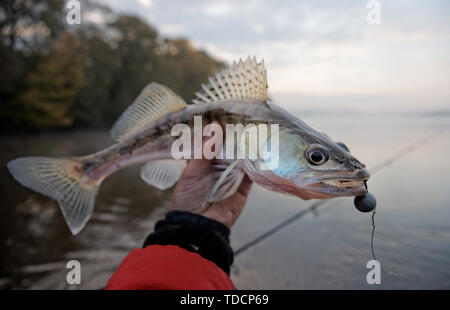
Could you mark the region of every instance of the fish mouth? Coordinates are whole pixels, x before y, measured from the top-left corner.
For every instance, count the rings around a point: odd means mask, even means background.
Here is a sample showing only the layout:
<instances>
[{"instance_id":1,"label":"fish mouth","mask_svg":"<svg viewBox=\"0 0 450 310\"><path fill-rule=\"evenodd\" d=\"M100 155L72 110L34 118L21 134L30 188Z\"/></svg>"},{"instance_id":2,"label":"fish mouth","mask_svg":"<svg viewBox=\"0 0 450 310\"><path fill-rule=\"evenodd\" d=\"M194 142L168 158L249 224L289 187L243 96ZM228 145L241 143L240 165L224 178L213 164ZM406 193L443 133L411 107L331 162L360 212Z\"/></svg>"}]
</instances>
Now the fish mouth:
<instances>
[{"instance_id":1,"label":"fish mouth","mask_svg":"<svg viewBox=\"0 0 450 310\"><path fill-rule=\"evenodd\" d=\"M349 172L343 171L337 175L326 174L321 176L317 176L305 184L303 184L303 188L307 189L312 198L325 198L349 196L358 196L367 193L367 188L366 183L370 176L369 172L365 169L358 169L357 171Z\"/></svg>"},{"instance_id":2,"label":"fish mouth","mask_svg":"<svg viewBox=\"0 0 450 310\"><path fill-rule=\"evenodd\" d=\"M368 179L361 179L357 180L353 179L335 179L323 180L313 184L311 184L314 188L318 189L322 192L336 196L355 196L362 195L367 193L367 188L365 184Z\"/></svg>"}]
</instances>

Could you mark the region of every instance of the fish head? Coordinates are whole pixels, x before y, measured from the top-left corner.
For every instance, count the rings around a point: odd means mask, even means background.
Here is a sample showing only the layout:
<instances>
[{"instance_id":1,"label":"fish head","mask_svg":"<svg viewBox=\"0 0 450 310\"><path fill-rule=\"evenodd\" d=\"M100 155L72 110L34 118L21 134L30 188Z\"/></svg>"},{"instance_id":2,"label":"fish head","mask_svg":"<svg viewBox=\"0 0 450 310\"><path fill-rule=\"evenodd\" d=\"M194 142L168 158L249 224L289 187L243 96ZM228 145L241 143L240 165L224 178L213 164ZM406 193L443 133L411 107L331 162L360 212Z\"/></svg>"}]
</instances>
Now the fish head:
<instances>
[{"instance_id":1,"label":"fish head","mask_svg":"<svg viewBox=\"0 0 450 310\"><path fill-rule=\"evenodd\" d=\"M343 143L333 141L330 137L309 127L302 122L302 127L293 130L289 129L282 129L278 132L279 146L279 156L277 165L271 169L269 174L265 174L271 189L297 196L303 199L321 199L345 196L358 196L367 192L365 182L369 179L370 175L365 165L355 158ZM268 141L273 138L271 135Z\"/></svg>"}]
</instances>

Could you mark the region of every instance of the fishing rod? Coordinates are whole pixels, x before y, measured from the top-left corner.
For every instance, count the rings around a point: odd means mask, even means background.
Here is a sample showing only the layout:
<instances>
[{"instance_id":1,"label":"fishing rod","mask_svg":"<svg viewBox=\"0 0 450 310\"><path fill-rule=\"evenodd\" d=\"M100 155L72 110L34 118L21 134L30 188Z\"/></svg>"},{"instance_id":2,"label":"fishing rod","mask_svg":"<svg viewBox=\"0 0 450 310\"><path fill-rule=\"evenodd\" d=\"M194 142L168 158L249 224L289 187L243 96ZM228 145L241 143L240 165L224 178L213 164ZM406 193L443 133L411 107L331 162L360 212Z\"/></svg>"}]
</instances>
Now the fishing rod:
<instances>
[{"instance_id":1,"label":"fishing rod","mask_svg":"<svg viewBox=\"0 0 450 310\"><path fill-rule=\"evenodd\" d=\"M329 202L331 200L322 200L313 204L309 207L298 212L293 215L245 244L236 250L234 254L236 256L252 247L299 219L307 214L316 210L321 206ZM434 131L432 133L405 147L400 150L379 163L371 171L372 175L391 165L401 158L421 147L442 133L441 131L438 132ZM372 215L372 223L373 227L371 241L372 256L375 257L373 247L373 239L375 228L374 222L375 208Z\"/></svg>"}]
</instances>

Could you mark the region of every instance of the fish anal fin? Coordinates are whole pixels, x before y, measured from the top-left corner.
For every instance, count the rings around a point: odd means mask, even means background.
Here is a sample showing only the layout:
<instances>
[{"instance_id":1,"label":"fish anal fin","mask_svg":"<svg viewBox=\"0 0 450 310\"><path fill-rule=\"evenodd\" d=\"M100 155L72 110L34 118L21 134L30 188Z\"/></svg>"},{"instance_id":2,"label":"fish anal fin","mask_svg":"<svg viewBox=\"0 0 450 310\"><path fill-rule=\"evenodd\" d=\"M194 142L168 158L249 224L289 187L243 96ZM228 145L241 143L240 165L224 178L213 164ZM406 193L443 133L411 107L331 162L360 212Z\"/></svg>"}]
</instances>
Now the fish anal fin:
<instances>
[{"instance_id":1,"label":"fish anal fin","mask_svg":"<svg viewBox=\"0 0 450 310\"><path fill-rule=\"evenodd\" d=\"M186 160L177 160L170 159L166 160L162 160L152 161L149 162L141 168L141 177L146 183L155 187L159 189L163 190L167 189L171 187L177 182L186 166Z\"/></svg>"}]
</instances>

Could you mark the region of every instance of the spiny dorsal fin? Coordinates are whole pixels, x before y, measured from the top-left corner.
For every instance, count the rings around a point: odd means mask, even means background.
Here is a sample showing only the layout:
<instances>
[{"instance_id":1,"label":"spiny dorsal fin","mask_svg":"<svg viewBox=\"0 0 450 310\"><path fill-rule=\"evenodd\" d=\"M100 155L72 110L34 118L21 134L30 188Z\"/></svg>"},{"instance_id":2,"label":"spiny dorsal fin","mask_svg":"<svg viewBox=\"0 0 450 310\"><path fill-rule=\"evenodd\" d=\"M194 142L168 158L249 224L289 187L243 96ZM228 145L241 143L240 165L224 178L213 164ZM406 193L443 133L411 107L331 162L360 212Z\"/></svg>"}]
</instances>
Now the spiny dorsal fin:
<instances>
[{"instance_id":1,"label":"spiny dorsal fin","mask_svg":"<svg viewBox=\"0 0 450 310\"><path fill-rule=\"evenodd\" d=\"M125 111L119 118L111 129L111 136L113 140L120 141L138 132L152 122L170 113L184 109L186 105L185 101L168 88L162 85L153 82L146 86L135 100Z\"/></svg>"},{"instance_id":2,"label":"spiny dorsal fin","mask_svg":"<svg viewBox=\"0 0 450 310\"><path fill-rule=\"evenodd\" d=\"M256 103L264 103L267 98L267 79L265 66L262 60L259 64L255 58L248 58L244 63L241 59L238 63L233 63L232 66L221 71L209 78L209 84L202 84L202 90L196 93L196 98L192 101L197 104L209 103L232 100L241 101L248 101Z\"/></svg>"}]
</instances>

